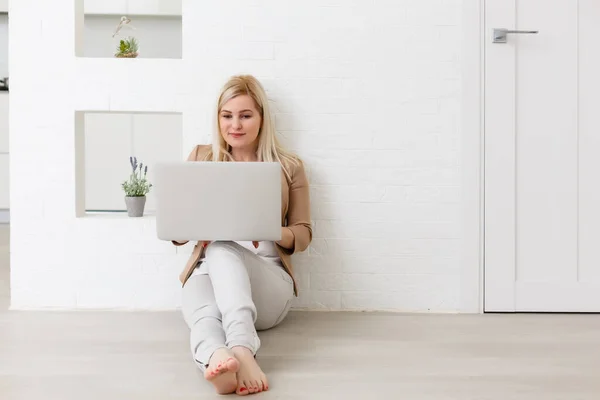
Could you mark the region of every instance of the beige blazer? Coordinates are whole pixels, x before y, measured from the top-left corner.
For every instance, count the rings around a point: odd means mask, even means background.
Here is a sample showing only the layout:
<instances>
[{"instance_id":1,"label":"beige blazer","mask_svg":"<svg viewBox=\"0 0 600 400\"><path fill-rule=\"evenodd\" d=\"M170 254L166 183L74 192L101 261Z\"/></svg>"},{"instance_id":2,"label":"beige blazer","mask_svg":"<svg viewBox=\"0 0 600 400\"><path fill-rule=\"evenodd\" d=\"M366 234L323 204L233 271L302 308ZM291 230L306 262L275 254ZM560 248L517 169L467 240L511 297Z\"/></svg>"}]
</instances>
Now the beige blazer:
<instances>
[{"instance_id":1,"label":"beige blazer","mask_svg":"<svg viewBox=\"0 0 600 400\"><path fill-rule=\"evenodd\" d=\"M282 185L281 217L282 225L287 227L293 232L294 240L292 249L286 249L276 244L276 247L285 269L293 279L295 296L298 296L298 288L291 260L291 255L306 250L312 240L312 229L310 215L309 186L304 168L301 163L300 166L291 166L289 170L291 178L289 182L282 169ZM183 286L191 275L199 260L203 257L205 248L204 242L197 242L189 259L180 275L180 280ZM210 150L210 145L196 145L188 157L186 161L203 161ZM178 247L188 242L172 242Z\"/></svg>"}]
</instances>

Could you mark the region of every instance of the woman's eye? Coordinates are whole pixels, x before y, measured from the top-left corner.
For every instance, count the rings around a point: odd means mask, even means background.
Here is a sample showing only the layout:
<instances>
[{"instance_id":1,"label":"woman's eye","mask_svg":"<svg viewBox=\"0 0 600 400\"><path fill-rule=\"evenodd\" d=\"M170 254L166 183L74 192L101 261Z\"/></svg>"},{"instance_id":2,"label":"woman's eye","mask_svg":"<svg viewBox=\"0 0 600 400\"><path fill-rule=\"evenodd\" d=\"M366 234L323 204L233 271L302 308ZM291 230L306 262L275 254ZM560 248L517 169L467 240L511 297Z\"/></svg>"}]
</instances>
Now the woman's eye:
<instances>
[{"instance_id":1,"label":"woman's eye","mask_svg":"<svg viewBox=\"0 0 600 400\"><path fill-rule=\"evenodd\" d=\"M224 115L221 117L229 119L230 117L231 119L231 115Z\"/></svg>"},{"instance_id":2,"label":"woman's eye","mask_svg":"<svg viewBox=\"0 0 600 400\"><path fill-rule=\"evenodd\" d=\"M251 118L251 115L243 115L242 118Z\"/></svg>"}]
</instances>

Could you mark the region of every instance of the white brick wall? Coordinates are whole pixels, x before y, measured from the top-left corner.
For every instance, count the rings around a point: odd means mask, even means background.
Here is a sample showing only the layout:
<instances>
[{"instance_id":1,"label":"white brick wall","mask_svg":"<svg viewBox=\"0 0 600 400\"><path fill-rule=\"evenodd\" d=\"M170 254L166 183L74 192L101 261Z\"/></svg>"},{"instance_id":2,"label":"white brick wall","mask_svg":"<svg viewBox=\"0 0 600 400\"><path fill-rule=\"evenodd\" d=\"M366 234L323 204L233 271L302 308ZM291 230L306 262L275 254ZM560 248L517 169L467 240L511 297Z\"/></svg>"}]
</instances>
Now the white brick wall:
<instances>
[{"instance_id":1,"label":"white brick wall","mask_svg":"<svg viewBox=\"0 0 600 400\"><path fill-rule=\"evenodd\" d=\"M453 311L459 309L460 285L460 156L459 152L461 0L375 0L235 1L205 3L189 0L183 2L183 60L72 60L72 28L49 21L65 21L73 8L64 2L24 0L13 5L11 89L11 175L16 178L11 189L13 308L70 307L131 308L171 308L179 306L178 274L191 248L176 249L155 240L153 218L133 219L102 216L75 218L73 108L100 111L167 111L183 113L182 159L194 144L207 141L213 102L220 86L230 74L253 73L263 81L271 97L283 140L306 161L310 178L315 239L309 250L295 258L302 293L295 306L316 309L389 309L405 311ZM52 74L65 81L64 101L56 101L57 90L44 79ZM165 83L161 88L144 86L158 77ZM49 62L42 70L36 62L41 52ZM31 165L32 160L47 163L41 171ZM124 85L128 88L126 97L115 92ZM56 57L50 43L61 48Z\"/></svg>"}]
</instances>

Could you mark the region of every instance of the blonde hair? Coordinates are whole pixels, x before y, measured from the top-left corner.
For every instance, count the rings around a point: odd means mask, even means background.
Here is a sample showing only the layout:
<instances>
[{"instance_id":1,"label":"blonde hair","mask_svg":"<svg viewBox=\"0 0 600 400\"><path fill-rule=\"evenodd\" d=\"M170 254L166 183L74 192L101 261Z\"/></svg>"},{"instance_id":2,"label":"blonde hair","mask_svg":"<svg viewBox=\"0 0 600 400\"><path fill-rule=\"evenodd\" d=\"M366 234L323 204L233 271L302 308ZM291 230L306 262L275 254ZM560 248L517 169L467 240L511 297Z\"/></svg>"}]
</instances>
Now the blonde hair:
<instances>
[{"instance_id":1,"label":"blonde hair","mask_svg":"<svg viewBox=\"0 0 600 400\"><path fill-rule=\"evenodd\" d=\"M260 82L254 77L250 75L237 75L230 78L222 88L217 102L216 117L216 128L213 133L212 148L206 156L206 160L219 161L234 161L230 147L221 135L220 131L219 114L225 103L234 98L241 95L247 95L251 97L261 117L261 126L259 130L258 141L257 157L259 161L270 162L279 162L283 169L288 180L291 180L289 168L290 165L299 165L301 162L297 156L283 148L276 135L274 123L266 93Z\"/></svg>"}]
</instances>

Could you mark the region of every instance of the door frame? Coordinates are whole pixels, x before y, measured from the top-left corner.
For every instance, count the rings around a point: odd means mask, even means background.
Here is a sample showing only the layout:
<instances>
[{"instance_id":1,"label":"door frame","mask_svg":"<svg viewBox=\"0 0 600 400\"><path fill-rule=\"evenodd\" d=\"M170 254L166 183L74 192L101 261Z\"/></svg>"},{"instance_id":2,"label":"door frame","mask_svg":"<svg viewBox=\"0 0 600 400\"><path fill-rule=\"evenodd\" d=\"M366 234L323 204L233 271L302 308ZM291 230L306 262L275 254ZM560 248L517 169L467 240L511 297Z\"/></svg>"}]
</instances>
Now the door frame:
<instances>
[{"instance_id":1,"label":"door frame","mask_svg":"<svg viewBox=\"0 0 600 400\"><path fill-rule=\"evenodd\" d=\"M484 291L485 267L484 261L485 249L484 226L485 196L484 189L485 167L484 153L485 137L484 125L485 109L484 99L485 49L485 0L463 0L462 9L461 64L462 94L461 99L461 189L462 193L461 202L461 264L459 298L459 313L485 313L485 295Z\"/></svg>"}]
</instances>

